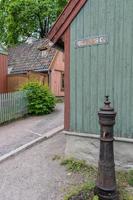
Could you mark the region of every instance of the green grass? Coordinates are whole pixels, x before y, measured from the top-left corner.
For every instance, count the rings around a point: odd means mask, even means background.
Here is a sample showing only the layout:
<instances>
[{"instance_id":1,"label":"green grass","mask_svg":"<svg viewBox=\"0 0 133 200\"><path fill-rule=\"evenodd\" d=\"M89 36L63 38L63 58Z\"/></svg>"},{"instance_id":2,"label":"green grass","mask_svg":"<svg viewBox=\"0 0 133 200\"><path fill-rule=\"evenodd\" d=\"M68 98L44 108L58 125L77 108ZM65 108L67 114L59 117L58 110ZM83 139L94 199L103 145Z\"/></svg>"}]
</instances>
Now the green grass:
<instances>
[{"instance_id":1,"label":"green grass","mask_svg":"<svg viewBox=\"0 0 133 200\"><path fill-rule=\"evenodd\" d=\"M128 184L133 187L133 170L130 170L128 173Z\"/></svg>"},{"instance_id":2,"label":"green grass","mask_svg":"<svg viewBox=\"0 0 133 200\"><path fill-rule=\"evenodd\" d=\"M78 172L82 170L87 170L88 168L88 166L84 160L76 160L72 158L68 158L70 159L65 159L61 161L61 165L65 165L67 169L68 170L74 172Z\"/></svg>"},{"instance_id":3,"label":"green grass","mask_svg":"<svg viewBox=\"0 0 133 200\"><path fill-rule=\"evenodd\" d=\"M120 196L119 197L120 199L118 200L133 200L133 194L129 194L128 192L123 189L118 190L120 191Z\"/></svg>"},{"instance_id":4,"label":"green grass","mask_svg":"<svg viewBox=\"0 0 133 200\"><path fill-rule=\"evenodd\" d=\"M132 187L133 187L133 170L128 170L130 171L119 171L116 173L117 177L117 181L120 186L123 187L127 187L128 185Z\"/></svg>"},{"instance_id":5,"label":"green grass","mask_svg":"<svg viewBox=\"0 0 133 200\"><path fill-rule=\"evenodd\" d=\"M95 167L91 165L87 165L85 161L83 160L77 160L73 158L69 158L67 159L62 159L61 164L62 165L64 165L67 169L68 171L75 172L79 172L86 175L86 176L93 177L93 178L96 177L97 171L96 167Z\"/></svg>"},{"instance_id":6,"label":"green grass","mask_svg":"<svg viewBox=\"0 0 133 200\"><path fill-rule=\"evenodd\" d=\"M94 183L87 182L89 183L85 183L80 185L76 187L76 186L72 188L71 189L68 194L64 197L64 200L68 200L77 195L81 193L82 191L84 199L85 200L89 200L88 197L88 192L92 193L91 194L91 196L95 197L95 199L93 198L94 199L92 200L97 200L93 193Z\"/></svg>"},{"instance_id":7,"label":"green grass","mask_svg":"<svg viewBox=\"0 0 133 200\"><path fill-rule=\"evenodd\" d=\"M95 167L87 165L85 161L72 158L68 158L66 159L62 159L61 161L61 165L64 165L68 171L76 173L82 173L85 178L85 183L79 186L75 187L70 191L69 190L68 195L65 196L64 200L68 200L72 197L77 195L81 193L79 192L83 192L84 198L84 200L98 200L98 198L96 196L93 198L88 199L87 195L89 190L92 194L92 190L94 187L97 174L97 170ZM132 188L133 184L133 170L129 170L131 171L119 171L116 173L117 181L117 182L119 186L120 196L120 200L133 200L133 195L126 191L126 188L130 185Z\"/></svg>"},{"instance_id":8,"label":"green grass","mask_svg":"<svg viewBox=\"0 0 133 200\"><path fill-rule=\"evenodd\" d=\"M122 171L118 171L116 172L117 184L121 187L127 187L128 185L128 172L126 171L124 171L120 170Z\"/></svg>"}]
</instances>

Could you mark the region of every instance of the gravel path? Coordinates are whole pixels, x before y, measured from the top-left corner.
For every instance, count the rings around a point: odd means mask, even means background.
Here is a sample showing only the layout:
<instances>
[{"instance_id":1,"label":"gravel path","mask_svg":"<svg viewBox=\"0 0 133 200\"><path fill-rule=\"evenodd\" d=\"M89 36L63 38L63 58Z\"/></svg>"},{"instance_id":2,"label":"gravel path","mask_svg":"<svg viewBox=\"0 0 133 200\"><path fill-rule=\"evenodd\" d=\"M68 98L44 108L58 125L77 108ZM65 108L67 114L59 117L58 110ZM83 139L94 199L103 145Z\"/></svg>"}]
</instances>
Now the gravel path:
<instances>
[{"instance_id":1,"label":"gravel path","mask_svg":"<svg viewBox=\"0 0 133 200\"><path fill-rule=\"evenodd\" d=\"M0 156L1 156L25 144L39 137L40 136L45 135L45 133L55 128L64 124L64 104L62 103L59 104L58 103L54 112L48 115L35 117L31 117L19 120L3 126L0 126Z\"/></svg>"},{"instance_id":2,"label":"gravel path","mask_svg":"<svg viewBox=\"0 0 133 200\"><path fill-rule=\"evenodd\" d=\"M65 143L66 143L64 133L60 133L53 137L47 140L42 143L37 145L13 158L1 163L0 168L0 200L62 200L65 192L66 192L68 186L81 182L81 178L78 174L77 176L68 174L68 173L63 166L60 166L59 161L53 161L52 158L56 155L64 155Z\"/></svg>"}]
</instances>

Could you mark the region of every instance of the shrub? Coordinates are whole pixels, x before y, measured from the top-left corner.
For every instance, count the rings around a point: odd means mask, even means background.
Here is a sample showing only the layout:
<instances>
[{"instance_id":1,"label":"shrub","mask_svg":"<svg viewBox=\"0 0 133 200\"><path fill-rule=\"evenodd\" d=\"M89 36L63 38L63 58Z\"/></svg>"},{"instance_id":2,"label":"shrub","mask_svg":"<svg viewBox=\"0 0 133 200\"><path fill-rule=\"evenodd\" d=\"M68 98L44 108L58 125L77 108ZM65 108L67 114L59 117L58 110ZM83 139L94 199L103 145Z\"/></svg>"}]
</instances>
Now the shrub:
<instances>
[{"instance_id":1,"label":"shrub","mask_svg":"<svg viewBox=\"0 0 133 200\"><path fill-rule=\"evenodd\" d=\"M55 98L48 87L48 86L40 84L39 82L29 82L25 84L21 87L21 91L22 90L26 91L28 99L28 113L34 115L40 115L47 114L51 113L54 109L56 101Z\"/></svg>"}]
</instances>

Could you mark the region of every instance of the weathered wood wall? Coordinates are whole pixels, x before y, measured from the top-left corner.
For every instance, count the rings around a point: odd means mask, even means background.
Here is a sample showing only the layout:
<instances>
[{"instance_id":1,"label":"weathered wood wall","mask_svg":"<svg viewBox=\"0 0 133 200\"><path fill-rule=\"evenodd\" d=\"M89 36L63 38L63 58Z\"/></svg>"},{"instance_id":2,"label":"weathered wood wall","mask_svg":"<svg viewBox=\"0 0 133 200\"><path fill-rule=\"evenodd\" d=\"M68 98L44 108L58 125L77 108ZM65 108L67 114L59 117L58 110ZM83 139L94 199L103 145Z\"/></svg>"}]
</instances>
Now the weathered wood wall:
<instances>
[{"instance_id":1,"label":"weathered wood wall","mask_svg":"<svg viewBox=\"0 0 133 200\"><path fill-rule=\"evenodd\" d=\"M70 111L71 109L70 118L70 130L78 132L85 132L99 134L99 129L97 112L103 105L105 95L109 95L113 106L118 113L115 129L115 135L121 137L133 138L133 38L133 0L95 0L89 0L80 12L71 25L71 49L70 56L71 54L70 63ZM107 35L109 38L109 43L95 46L89 46L82 48L75 48L75 41L85 38L100 35Z\"/></svg>"},{"instance_id":2,"label":"weathered wood wall","mask_svg":"<svg viewBox=\"0 0 133 200\"><path fill-rule=\"evenodd\" d=\"M38 81L43 84L48 84L48 76L47 74L43 74L39 73L30 72L26 74L19 74L13 75L15 74L9 75L8 76L8 92L11 92L19 90L21 86L25 83L29 81L36 81L34 80Z\"/></svg>"},{"instance_id":3,"label":"weathered wood wall","mask_svg":"<svg viewBox=\"0 0 133 200\"><path fill-rule=\"evenodd\" d=\"M63 74L64 72L64 56L62 52L58 52L54 59L54 60L51 67L50 85L51 90L55 96L60 97L64 97L64 90L62 90L61 85L62 72Z\"/></svg>"},{"instance_id":4,"label":"weathered wood wall","mask_svg":"<svg viewBox=\"0 0 133 200\"><path fill-rule=\"evenodd\" d=\"M2 92L6 92L7 88L7 67L8 63L7 65L8 59L6 54L1 54L0 52L0 94Z\"/></svg>"},{"instance_id":5,"label":"weathered wood wall","mask_svg":"<svg viewBox=\"0 0 133 200\"><path fill-rule=\"evenodd\" d=\"M21 85L28 81L27 75L8 75L8 92L13 92L19 90Z\"/></svg>"}]
</instances>

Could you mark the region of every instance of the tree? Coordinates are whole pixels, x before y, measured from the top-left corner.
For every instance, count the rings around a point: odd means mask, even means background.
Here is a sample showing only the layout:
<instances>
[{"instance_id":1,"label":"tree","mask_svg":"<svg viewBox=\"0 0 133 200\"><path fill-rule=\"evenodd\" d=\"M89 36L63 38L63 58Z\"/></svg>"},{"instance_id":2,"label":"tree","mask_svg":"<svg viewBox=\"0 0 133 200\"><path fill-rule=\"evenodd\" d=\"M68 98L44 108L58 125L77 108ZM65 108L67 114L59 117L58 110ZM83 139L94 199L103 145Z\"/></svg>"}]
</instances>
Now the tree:
<instances>
[{"instance_id":1,"label":"tree","mask_svg":"<svg viewBox=\"0 0 133 200\"><path fill-rule=\"evenodd\" d=\"M57 0L58 9L57 10L57 15L59 15L61 13L67 2L67 0Z\"/></svg>"},{"instance_id":2,"label":"tree","mask_svg":"<svg viewBox=\"0 0 133 200\"><path fill-rule=\"evenodd\" d=\"M0 30L0 40L9 46L9 45L13 45L24 40L28 37L33 35L34 34L38 35L40 39L41 38L45 37L49 27L56 19L56 18L63 8L67 0L9 0L0 0Z\"/></svg>"}]
</instances>

